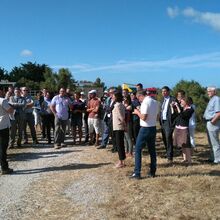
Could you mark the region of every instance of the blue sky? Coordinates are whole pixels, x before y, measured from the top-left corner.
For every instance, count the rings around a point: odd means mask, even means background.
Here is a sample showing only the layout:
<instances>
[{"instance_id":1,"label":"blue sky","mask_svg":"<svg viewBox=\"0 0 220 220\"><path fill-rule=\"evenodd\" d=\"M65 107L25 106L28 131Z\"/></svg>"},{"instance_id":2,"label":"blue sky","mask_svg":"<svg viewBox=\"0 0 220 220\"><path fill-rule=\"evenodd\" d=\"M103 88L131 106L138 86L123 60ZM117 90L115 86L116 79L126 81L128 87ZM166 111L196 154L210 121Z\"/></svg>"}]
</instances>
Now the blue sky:
<instances>
[{"instance_id":1,"label":"blue sky","mask_svg":"<svg viewBox=\"0 0 220 220\"><path fill-rule=\"evenodd\" d=\"M0 16L0 67L10 71L13 67L29 61L48 65L56 71L62 67L69 68L75 80L89 80L94 81L98 76L109 86L125 83L135 84L141 82L147 87L161 87L165 85L172 87L180 80L195 80L204 86L213 85L220 86L220 5L218 0L205 1L201 0L181 1L149 0L21 0L0 0L1 11Z\"/></svg>"}]
</instances>

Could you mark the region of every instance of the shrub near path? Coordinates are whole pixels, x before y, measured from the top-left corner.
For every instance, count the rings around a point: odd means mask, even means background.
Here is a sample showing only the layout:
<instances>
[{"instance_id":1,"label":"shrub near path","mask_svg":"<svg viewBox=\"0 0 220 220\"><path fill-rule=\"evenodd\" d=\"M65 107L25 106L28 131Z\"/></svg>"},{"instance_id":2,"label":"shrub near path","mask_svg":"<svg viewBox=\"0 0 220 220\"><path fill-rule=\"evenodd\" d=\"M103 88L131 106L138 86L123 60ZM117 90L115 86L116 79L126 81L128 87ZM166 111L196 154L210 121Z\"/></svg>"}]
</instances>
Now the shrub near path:
<instances>
[{"instance_id":1,"label":"shrub near path","mask_svg":"<svg viewBox=\"0 0 220 220\"><path fill-rule=\"evenodd\" d=\"M129 179L128 176L133 170L133 159L128 158L126 168L122 169L115 169L114 164L117 160L117 154L113 154L107 150L98 150L91 146L69 146L60 150L55 150L50 147L40 145L34 148L13 149L9 151L11 163L16 170L15 174L8 176L0 176L0 194L1 198L0 219L192 219L215 219L220 218L220 165L212 166L204 161L208 158L208 148L205 134L199 132L195 137L198 145L197 151L193 157L193 166L187 168L181 164L181 156L176 156L174 166L168 167L165 159L160 158L160 155L164 153L160 135L157 136L158 167L157 178L151 179L144 178L139 181ZM149 162L149 155L144 151L142 175L146 174Z\"/></svg>"}]
</instances>

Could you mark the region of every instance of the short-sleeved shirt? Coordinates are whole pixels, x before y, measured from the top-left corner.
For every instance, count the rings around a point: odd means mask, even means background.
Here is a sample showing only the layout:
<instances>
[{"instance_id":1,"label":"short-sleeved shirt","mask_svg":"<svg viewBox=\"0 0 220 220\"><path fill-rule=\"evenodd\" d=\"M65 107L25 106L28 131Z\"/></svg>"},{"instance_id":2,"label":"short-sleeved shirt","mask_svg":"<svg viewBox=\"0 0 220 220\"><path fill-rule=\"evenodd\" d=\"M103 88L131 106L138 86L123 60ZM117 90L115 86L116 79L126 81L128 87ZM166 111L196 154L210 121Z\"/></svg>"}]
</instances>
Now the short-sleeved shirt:
<instances>
[{"instance_id":1,"label":"short-sleeved shirt","mask_svg":"<svg viewBox=\"0 0 220 220\"><path fill-rule=\"evenodd\" d=\"M67 120L69 116L68 110L69 112L69 106L71 103L70 99L68 97L64 96L65 97L60 97L60 95L55 95L57 96L54 96L51 102L51 105L55 105L55 107L57 115L58 118L63 120Z\"/></svg>"},{"instance_id":2,"label":"short-sleeved shirt","mask_svg":"<svg viewBox=\"0 0 220 220\"><path fill-rule=\"evenodd\" d=\"M216 96L214 96L210 99L205 111L204 116L203 116L206 120L210 120L216 116L214 115L218 112L220 112L220 97L219 97L215 95Z\"/></svg>"},{"instance_id":3,"label":"short-sleeved shirt","mask_svg":"<svg viewBox=\"0 0 220 220\"><path fill-rule=\"evenodd\" d=\"M145 121L141 119L140 120L140 126L145 127L152 127L156 126L156 122L159 109L159 103L154 99L149 96L146 96L141 104L140 110L141 114L143 114L147 115L147 119Z\"/></svg>"},{"instance_id":4,"label":"short-sleeved shirt","mask_svg":"<svg viewBox=\"0 0 220 220\"><path fill-rule=\"evenodd\" d=\"M2 130L10 127L10 121L9 114L7 112L8 109L10 109L10 107L8 103L7 99L3 98L0 98L0 130Z\"/></svg>"},{"instance_id":5,"label":"short-sleeved shirt","mask_svg":"<svg viewBox=\"0 0 220 220\"><path fill-rule=\"evenodd\" d=\"M89 99L88 105L88 109L93 108L97 108L95 107L99 108L100 106L100 100L98 98L94 98L90 100ZM98 111L97 113L93 112L90 112L88 117L91 118L98 118Z\"/></svg>"}]
</instances>

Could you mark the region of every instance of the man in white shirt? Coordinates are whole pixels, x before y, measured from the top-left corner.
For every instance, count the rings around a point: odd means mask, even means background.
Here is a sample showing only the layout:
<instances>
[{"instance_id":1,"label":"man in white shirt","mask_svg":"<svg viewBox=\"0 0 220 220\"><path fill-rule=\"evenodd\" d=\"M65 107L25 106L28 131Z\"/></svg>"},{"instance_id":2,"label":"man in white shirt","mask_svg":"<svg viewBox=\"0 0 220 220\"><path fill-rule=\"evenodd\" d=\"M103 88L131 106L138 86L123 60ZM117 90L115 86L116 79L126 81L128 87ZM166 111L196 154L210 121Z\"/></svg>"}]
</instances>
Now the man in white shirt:
<instances>
[{"instance_id":1,"label":"man in white shirt","mask_svg":"<svg viewBox=\"0 0 220 220\"><path fill-rule=\"evenodd\" d=\"M134 110L133 114L136 114L140 119L140 125L141 127L139 131L136 143L135 150L135 167L134 172L130 177L130 178L139 179L141 178L141 166L142 154L142 150L146 145L147 143L149 153L151 158L150 171L147 176L150 177L155 177L156 169L156 162L157 164L156 157L155 143L156 137L156 124L158 113L159 108L159 104L155 99L156 94L156 90L155 88L151 88L148 90L147 88L147 96L145 95L146 91L142 90L137 92L137 97L141 103L141 105L140 110L136 109Z\"/></svg>"}]
</instances>

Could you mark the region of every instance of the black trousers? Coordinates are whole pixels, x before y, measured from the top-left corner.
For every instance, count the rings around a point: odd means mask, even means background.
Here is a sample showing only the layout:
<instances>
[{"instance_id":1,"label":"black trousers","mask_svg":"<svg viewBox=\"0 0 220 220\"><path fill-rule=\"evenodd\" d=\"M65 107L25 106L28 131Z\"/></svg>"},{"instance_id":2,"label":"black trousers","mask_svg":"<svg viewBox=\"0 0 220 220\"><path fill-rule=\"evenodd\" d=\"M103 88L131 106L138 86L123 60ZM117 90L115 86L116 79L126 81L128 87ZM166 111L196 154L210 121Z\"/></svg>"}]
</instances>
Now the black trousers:
<instances>
[{"instance_id":1,"label":"black trousers","mask_svg":"<svg viewBox=\"0 0 220 220\"><path fill-rule=\"evenodd\" d=\"M125 153L124 138L124 130L117 130L113 131L113 132L115 139L118 152L119 158L119 160L124 160L126 157Z\"/></svg>"},{"instance_id":2,"label":"black trousers","mask_svg":"<svg viewBox=\"0 0 220 220\"><path fill-rule=\"evenodd\" d=\"M54 125L54 115L52 114L46 114L41 116L42 118L42 124L45 126L42 128L43 130L42 132L44 137L46 137L47 135L48 142L51 142L51 128L53 128L53 132L55 130Z\"/></svg>"},{"instance_id":3,"label":"black trousers","mask_svg":"<svg viewBox=\"0 0 220 220\"><path fill-rule=\"evenodd\" d=\"M167 159L172 160L173 158L173 133L174 129L171 127L170 126L168 121L166 120L167 121L163 121L161 125L161 129L163 141L165 146L167 155Z\"/></svg>"},{"instance_id":4,"label":"black trousers","mask_svg":"<svg viewBox=\"0 0 220 220\"><path fill-rule=\"evenodd\" d=\"M140 129L140 120L134 120L132 126L133 131L133 135L134 145L136 144L136 140Z\"/></svg>"},{"instance_id":5,"label":"black trousers","mask_svg":"<svg viewBox=\"0 0 220 220\"><path fill-rule=\"evenodd\" d=\"M0 130L0 159L1 169L3 170L7 170L8 168L7 155L7 151L9 140L9 128L4 129Z\"/></svg>"}]
</instances>

